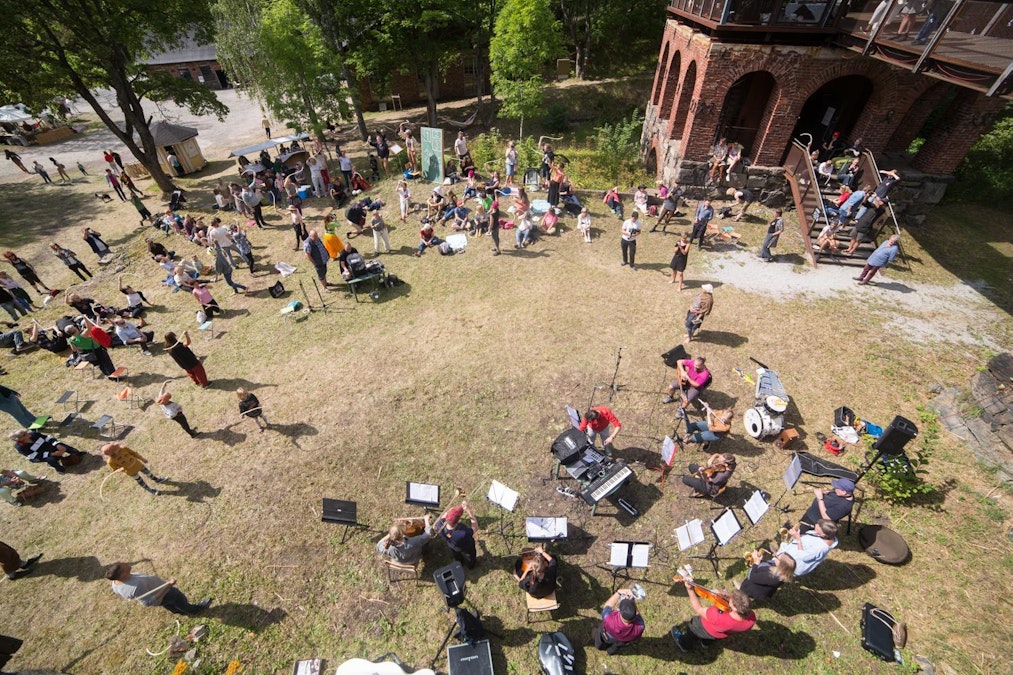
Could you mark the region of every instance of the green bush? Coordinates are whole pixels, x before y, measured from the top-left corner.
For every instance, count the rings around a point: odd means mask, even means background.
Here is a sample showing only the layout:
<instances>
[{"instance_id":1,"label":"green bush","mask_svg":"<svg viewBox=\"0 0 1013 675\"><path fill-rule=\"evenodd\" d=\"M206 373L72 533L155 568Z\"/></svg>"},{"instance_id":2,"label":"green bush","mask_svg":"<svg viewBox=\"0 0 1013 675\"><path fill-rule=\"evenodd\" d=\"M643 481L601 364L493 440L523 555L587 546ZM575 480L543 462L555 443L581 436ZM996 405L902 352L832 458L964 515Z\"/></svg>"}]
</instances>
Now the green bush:
<instances>
[{"instance_id":1,"label":"green bush","mask_svg":"<svg viewBox=\"0 0 1013 675\"><path fill-rule=\"evenodd\" d=\"M568 106L561 102L553 102L547 107L544 119L544 126L547 131L551 133L558 133L565 132L569 126L569 110Z\"/></svg>"},{"instance_id":2,"label":"green bush","mask_svg":"<svg viewBox=\"0 0 1013 675\"><path fill-rule=\"evenodd\" d=\"M919 418L922 426L915 449L904 454L885 456L871 468L868 475L870 483L874 485L879 496L891 503L912 503L929 496L934 492L935 487L924 479L927 466L938 445L940 426L936 414L923 408L919 408ZM874 440L867 437L870 447Z\"/></svg>"}]
</instances>

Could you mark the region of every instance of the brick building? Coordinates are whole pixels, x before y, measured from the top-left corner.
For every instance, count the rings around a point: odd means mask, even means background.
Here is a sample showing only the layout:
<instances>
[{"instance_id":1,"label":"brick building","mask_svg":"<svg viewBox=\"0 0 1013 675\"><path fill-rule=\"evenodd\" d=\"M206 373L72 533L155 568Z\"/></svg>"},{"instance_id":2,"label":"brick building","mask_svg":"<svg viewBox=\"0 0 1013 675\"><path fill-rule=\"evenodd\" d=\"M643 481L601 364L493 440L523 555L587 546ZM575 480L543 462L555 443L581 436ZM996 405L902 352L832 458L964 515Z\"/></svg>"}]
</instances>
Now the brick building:
<instances>
[{"instance_id":1,"label":"brick building","mask_svg":"<svg viewBox=\"0 0 1013 675\"><path fill-rule=\"evenodd\" d=\"M771 0L671 0L642 137L644 159L662 175L693 184L718 137L741 143L753 166L777 167L784 162L793 139L809 140L817 147L837 132L850 141L859 138L873 153L905 149L919 136L926 139L910 164L925 174L951 174L976 140L992 126L1010 95L1013 11L1008 4L956 0L928 33L924 44L912 40L928 19L918 16L911 22L909 36L897 37L903 17L897 0L889 1L888 20L873 25L876 0L850 9L844 0L822 2Z\"/></svg>"},{"instance_id":2,"label":"brick building","mask_svg":"<svg viewBox=\"0 0 1013 675\"><path fill-rule=\"evenodd\" d=\"M456 60L440 71L436 87L435 97L437 101L467 98L478 94L479 77L482 78L482 94L488 94L490 90L488 61L481 63L477 50L461 50ZM389 108L394 104L394 96L400 97L396 101L401 105L409 107L426 103L426 95L421 76L416 70L405 73L393 72L387 90L374 90L369 80L365 78L359 81L361 102L365 110L378 110L382 105Z\"/></svg>"},{"instance_id":3,"label":"brick building","mask_svg":"<svg viewBox=\"0 0 1013 675\"><path fill-rule=\"evenodd\" d=\"M200 45L191 38L187 38L184 43L177 49L152 55L143 63L149 70L162 70L170 73L177 77L199 82L213 90L228 89L232 86L227 75L217 60L217 53L215 45Z\"/></svg>"}]
</instances>

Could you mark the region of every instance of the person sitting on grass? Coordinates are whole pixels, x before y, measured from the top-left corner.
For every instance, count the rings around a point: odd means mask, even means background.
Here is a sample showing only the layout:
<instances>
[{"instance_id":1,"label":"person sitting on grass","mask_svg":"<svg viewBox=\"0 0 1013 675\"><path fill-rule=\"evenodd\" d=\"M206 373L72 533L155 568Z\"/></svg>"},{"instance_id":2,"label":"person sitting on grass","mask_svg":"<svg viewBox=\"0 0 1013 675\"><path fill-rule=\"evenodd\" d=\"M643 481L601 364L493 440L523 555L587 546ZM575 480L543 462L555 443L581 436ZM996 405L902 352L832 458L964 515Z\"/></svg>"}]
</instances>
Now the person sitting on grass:
<instances>
[{"instance_id":1,"label":"person sitting on grass","mask_svg":"<svg viewBox=\"0 0 1013 675\"><path fill-rule=\"evenodd\" d=\"M431 224L425 224L420 231L420 242L414 254L416 257L420 257L427 248L435 247L442 243L442 239L435 235L434 230Z\"/></svg>"},{"instance_id":2,"label":"person sitting on grass","mask_svg":"<svg viewBox=\"0 0 1013 675\"><path fill-rule=\"evenodd\" d=\"M86 454L52 436L43 434L37 431L22 429L12 433L9 437L14 443L14 449L32 463L47 463L59 474L65 473L62 460L71 456L81 456Z\"/></svg>"},{"instance_id":3,"label":"person sitting on grass","mask_svg":"<svg viewBox=\"0 0 1013 675\"><path fill-rule=\"evenodd\" d=\"M432 191L426 205L427 209L427 219L434 220L441 216L443 211L447 205L447 200L443 195L439 186L432 189Z\"/></svg>"},{"instance_id":4,"label":"person sitting on grass","mask_svg":"<svg viewBox=\"0 0 1013 675\"><path fill-rule=\"evenodd\" d=\"M693 462L688 465L689 475L682 477L682 483L694 490L689 496L696 498L707 496L716 496L723 490L734 473L736 466L736 459L731 453L712 454L704 467Z\"/></svg>"},{"instance_id":5,"label":"person sitting on grass","mask_svg":"<svg viewBox=\"0 0 1013 675\"><path fill-rule=\"evenodd\" d=\"M516 225L516 239L515 248L526 248L533 240L533 232L534 226L531 220L530 211L525 211L518 219Z\"/></svg>"},{"instance_id":6,"label":"person sitting on grass","mask_svg":"<svg viewBox=\"0 0 1013 675\"><path fill-rule=\"evenodd\" d=\"M706 411L706 420L688 423L686 428L687 432L682 439L683 443L702 443L702 449L706 450L710 443L716 442L730 431L734 412L733 408L714 410L704 403Z\"/></svg>"},{"instance_id":7,"label":"person sitting on grass","mask_svg":"<svg viewBox=\"0 0 1013 675\"><path fill-rule=\"evenodd\" d=\"M147 356L152 355L148 347L154 336L154 332L140 331L137 326L127 321L121 316L117 316L112 319L113 328L122 345L128 345L135 344L139 346L143 354Z\"/></svg>"},{"instance_id":8,"label":"person sitting on grass","mask_svg":"<svg viewBox=\"0 0 1013 675\"><path fill-rule=\"evenodd\" d=\"M130 285L124 285L122 275L119 278L119 289L126 297L127 303L127 307L117 312L121 316L135 318L142 316L145 310L144 305L153 306L151 302L147 300L142 292L137 291Z\"/></svg>"}]
</instances>

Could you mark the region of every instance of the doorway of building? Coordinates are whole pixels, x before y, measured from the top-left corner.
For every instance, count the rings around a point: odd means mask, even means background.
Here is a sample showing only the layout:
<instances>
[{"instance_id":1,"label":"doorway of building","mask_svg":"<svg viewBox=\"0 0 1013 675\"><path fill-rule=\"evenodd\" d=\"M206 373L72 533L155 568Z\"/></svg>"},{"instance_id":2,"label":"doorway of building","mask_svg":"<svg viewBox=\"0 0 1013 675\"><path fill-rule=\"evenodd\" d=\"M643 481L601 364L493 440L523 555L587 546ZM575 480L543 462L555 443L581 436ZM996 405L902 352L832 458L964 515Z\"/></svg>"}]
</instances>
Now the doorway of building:
<instances>
[{"instance_id":1,"label":"doorway of building","mask_svg":"<svg viewBox=\"0 0 1013 675\"><path fill-rule=\"evenodd\" d=\"M747 154L753 157L757 150L756 146L757 136L762 122L768 114L768 102L776 86L775 78L767 71L755 71L740 78L729 88L722 105L720 121L718 126L719 136L723 136L730 142L738 142L744 147Z\"/></svg>"},{"instance_id":2,"label":"doorway of building","mask_svg":"<svg viewBox=\"0 0 1013 675\"><path fill-rule=\"evenodd\" d=\"M831 138L834 131L839 132L843 138L850 139L850 133L866 105L873 92L873 83L869 78L861 75L850 75L834 79L826 83L810 96L803 106L785 151L786 156L792 140L801 138L803 134L811 134L813 147L818 147ZM803 143L807 142L809 138L804 138Z\"/></svg>"}]
</instances>

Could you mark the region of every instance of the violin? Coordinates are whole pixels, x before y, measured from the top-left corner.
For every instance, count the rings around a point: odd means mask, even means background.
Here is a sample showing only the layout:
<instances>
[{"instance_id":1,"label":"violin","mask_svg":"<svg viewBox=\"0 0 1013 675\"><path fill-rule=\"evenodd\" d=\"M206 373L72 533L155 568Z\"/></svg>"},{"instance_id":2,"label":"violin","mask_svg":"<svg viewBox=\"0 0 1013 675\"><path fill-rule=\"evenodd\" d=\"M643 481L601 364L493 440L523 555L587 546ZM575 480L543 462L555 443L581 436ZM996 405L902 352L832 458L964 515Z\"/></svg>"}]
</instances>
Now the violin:
<instances>
[{"instance_id":1,"label":"violin","mask_svg":"<svg viewBox=\"0 0 1013 675\"><path fill-rule=\"evenodd\" d=\"M713 466L704 468L700 470L701 477L709 478L718 473L729 471L730 467L725 463L721 463Z\"/></svg>"},{"instance_id":2,"label":"violin","mask_svg":"<svg viewBox=\"0 0 1013 675\"><path fill-rule=\"evenodd\" d=\"M691 576L687 575L683 576L674 576L673 581L681 583L688 583L699 597L709 602L723 612L730 612L731 608L727 598L722 594L694 583Z\"/></svg>"}]
</instances>

